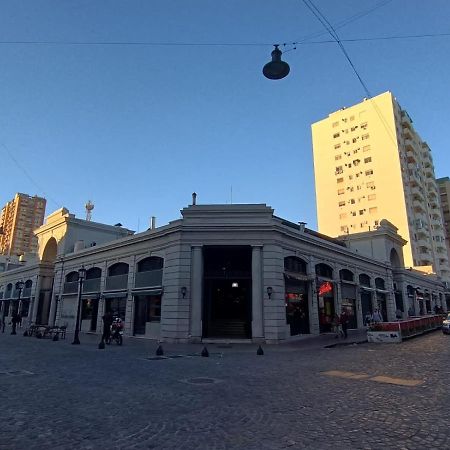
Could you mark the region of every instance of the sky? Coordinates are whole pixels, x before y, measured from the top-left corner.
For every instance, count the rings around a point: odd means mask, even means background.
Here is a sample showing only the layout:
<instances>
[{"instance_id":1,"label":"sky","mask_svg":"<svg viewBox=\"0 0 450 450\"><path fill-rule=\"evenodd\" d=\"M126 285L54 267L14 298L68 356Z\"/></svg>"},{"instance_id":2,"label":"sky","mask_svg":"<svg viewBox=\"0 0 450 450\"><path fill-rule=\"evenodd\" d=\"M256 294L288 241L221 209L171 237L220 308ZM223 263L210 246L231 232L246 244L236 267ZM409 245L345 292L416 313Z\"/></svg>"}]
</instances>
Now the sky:
<instances>
[{"instance_id":1,"label":"sky","mask_svg":"<svg viewBox=\"0 0 450 450\"><path fill-rule=\"evenodd\" d=\"M317 228L311 136L311 124L339 108L360 102L367 95L336 43L316 43L331 38L301 0L229 0L220 2L213 0L1 0L0 7L0 206L13 198L16 192L47 197L46 215L63 206L82 219L87 199L94 202L93 221L111 224L119 223L139 232L148 228L150 216L156 216L158 226L180 217L180 209L191 203L191 193L196 191L198 204L266 203L275 209L275 214L293 222L304 221L309 228ZM416 130L431 147L437 177L450 176L450 134L446 131L450 114L450 36L415 39L392 39L343 43L360 76L373 96L390 90L412 118ZM312 0L343 39L450 33L450 2L446 0ZM267 80L261 70L278 42L292 71L284 80Z\"/></svg>"}]
</instances>

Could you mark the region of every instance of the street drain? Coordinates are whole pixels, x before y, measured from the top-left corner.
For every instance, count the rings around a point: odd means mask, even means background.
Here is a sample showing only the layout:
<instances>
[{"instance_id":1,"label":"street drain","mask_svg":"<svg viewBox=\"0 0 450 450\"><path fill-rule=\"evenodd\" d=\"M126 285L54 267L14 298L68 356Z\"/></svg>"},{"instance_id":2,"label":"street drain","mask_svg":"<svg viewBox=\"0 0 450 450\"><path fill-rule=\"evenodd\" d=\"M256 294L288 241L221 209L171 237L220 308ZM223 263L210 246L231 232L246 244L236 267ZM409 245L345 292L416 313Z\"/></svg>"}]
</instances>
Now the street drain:
<instances>
[{"instance_id":1,"label":"street drain","mask_svg":"<svg viewBox=\"0 0 450 450\"><path fill-rule=\"evenodd\" d=\"M220 380L212 378L200 377L195 377L197 378L192 378L186 379L181 381L188 384L199 385L206 385L215 384L220 382L223 380Z\"/></svg>"}]
</instances>

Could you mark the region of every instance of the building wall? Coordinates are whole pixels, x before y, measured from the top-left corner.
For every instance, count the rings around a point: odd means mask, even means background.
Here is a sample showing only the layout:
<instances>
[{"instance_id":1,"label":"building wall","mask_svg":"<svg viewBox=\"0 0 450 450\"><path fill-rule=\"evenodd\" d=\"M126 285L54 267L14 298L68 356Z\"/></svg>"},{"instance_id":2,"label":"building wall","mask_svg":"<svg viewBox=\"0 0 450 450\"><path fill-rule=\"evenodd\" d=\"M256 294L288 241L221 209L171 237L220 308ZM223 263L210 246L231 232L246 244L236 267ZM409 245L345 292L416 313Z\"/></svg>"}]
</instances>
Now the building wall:
<instances>
[{"instance_id":1,"label":"building wall","mask_svg":"<svg viewBox=\"0 0 450 450\"><path fill-rule=\"evenodd\" d=\"M21 255L27 253L36 253L38 246L38 242L32 231L42 225L45 212L46 200L36 196L32 197L25 194L17 193L12 201L8 202L2 209L0 216L0 227L3 231L0 234L0 253L7 255Z\"/></svg>"},{"instance_id":2,"label":"building wall","mask_svg":"<svg viewBox=\"0 0 450 450\"><path fill-rule=\"evenodd\" d=\"M333 113L326 118L312 125L317 210L319 231L330 236L369 231L379 226L381 219L387 219L398 228L398 232L408 243L404 249L405 265L410 267L433 265L435 271L444 279L450 279L450 269L447 256L442 253L443 224L436 187L431 151L414 129L409 115L402 109L389 91L371 99Z\"/></svg>"}]
</instances>

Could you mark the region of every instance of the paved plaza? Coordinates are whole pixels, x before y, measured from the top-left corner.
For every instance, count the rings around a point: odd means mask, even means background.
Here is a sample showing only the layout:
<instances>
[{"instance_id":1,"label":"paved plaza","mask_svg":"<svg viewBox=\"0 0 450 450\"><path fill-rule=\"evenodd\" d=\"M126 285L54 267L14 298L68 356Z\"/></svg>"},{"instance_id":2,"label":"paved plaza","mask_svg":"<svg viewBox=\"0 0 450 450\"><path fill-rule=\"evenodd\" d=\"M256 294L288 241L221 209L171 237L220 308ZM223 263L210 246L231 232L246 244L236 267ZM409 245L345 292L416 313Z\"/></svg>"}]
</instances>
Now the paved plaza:
<instances>
[{"instance_id":1,"label":"paved plaza","mask_svg":"<svg viewBox=\"0 0 450 450\"><path fill-rule=\"evenodd\" d=\"M157 343L140 339L126 338L123 347L112 345L101 351L96 336L81 334L81 346L71 346L71 336L57 342L18 335L0 334L0 351L1 449L239 449L450 449L450 338L439 331L399 344L368 344L324 347L337 341L326 337L313 338L292 344L264 346L264 356L257 356L255 345L208 345L210 358L198 357L202 345L164 345L166 359L154 359Z\"/></svg>"}]
</instances>

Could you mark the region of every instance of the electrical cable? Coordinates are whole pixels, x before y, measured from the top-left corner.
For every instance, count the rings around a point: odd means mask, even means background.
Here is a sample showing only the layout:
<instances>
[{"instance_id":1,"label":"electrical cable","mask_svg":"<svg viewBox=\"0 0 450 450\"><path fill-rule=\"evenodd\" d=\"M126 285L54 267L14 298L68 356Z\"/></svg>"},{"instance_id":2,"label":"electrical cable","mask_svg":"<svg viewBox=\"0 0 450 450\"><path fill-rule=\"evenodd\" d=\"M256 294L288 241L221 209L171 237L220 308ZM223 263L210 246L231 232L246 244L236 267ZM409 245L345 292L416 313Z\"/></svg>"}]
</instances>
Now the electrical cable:
<instances>
[{"instance_id":1,"label":"electrical cable","mask_svg":"<svg viewBox=\"0 0 450 450\"><path fill-rule=\"evenodd\" d=\"M394 134L375 101L372 98L372 96L366 84L363 80L342 43L336 31L331 24L319 9L314 4L311 0L302 0L307 7L321 23L338 44L340 48L353 70L365 92L381 121L389 137L395 146L397 146L397 138Z\"/></svg>"},{"instance_id":2,"label":"electrical cable","mask_svg":"<svg viewBox=\"0 0 450 450\"><path fill-rule=\"evenodd\" d=\"M9 157L14 163L22 172L26 177L38 190L42 195L53 203L58 209L63 204L56 201L51 197L46 194L44 190L33 178L28 172L17 160L13 155L12 153L4 143L0 142L0 146L4 149L6 153Z\"/></svg>"},{"instance_id":3,"label":"electrical cable","mask_svg":"<svg viewBox=\"0 0 450 450\"><path fill-rule=\"evenodd\" d=\"M0 41L0 45L35 45L76 46L179 46L184 47L195 46L206 47L210 46L237 47L235 46L262 47L273 46L273 42L269 43L249 43L239 42L233 43L219 42L211 43L189 42L167 42L133 41L32 41L18 40L16 41ZM352 38L340 39L340 42L347 42L351 43L372 41L387 40L415 39L428 38L449 37L450 33L426 33L428 34L381 36L360 38ZM279 45L311 45L336 43L336 40L323 40L303 42L287 42Z\"/></svg>"}]
</instances>

